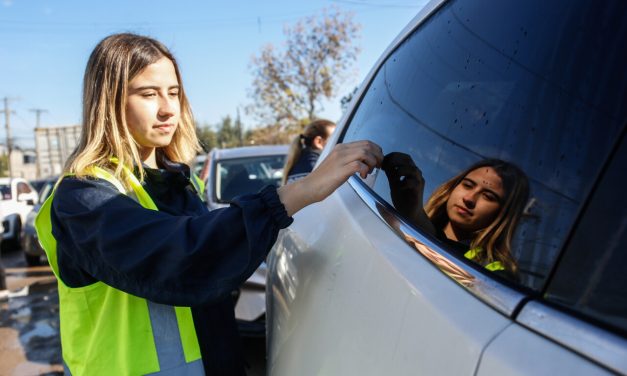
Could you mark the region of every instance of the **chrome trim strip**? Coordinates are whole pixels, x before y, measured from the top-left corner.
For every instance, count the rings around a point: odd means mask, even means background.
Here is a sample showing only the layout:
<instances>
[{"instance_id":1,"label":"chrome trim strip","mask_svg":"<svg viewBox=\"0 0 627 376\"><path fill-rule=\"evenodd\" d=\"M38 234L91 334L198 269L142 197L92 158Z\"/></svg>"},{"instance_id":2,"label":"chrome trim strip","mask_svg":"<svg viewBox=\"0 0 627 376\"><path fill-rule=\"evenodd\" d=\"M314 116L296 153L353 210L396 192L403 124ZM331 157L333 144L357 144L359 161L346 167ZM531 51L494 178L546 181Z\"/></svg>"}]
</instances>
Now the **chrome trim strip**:
<instances>
[{"instance_id":1,"label":"chrome trim strip","mask_svg":"<svg viewBox=\"0 0 627 376\"><path fill-rule=\"evenodd\" d=\"M369 206L374 213L402 238L435 266L471 293L496 310L512 318L517 307L525 297L525 295L490 278L481 273L437 245L431 240L423 235L398 216L395 210L386 202L378 197L356 174L355 175L349 178L348 182L365 204Z\"/></svg>"},{"instance_id":2,"label":"chrome trim strip","mask_svg":"<svg viewBox=\"0 0 627 376\"><path fill-rule=\"evenodd\" d=\"M531 301L526 304L517 317L517 321L522 325L582 355L619 374L627 374L627 340L567 314L536 301Z\"/></svg>"}]
</instances>

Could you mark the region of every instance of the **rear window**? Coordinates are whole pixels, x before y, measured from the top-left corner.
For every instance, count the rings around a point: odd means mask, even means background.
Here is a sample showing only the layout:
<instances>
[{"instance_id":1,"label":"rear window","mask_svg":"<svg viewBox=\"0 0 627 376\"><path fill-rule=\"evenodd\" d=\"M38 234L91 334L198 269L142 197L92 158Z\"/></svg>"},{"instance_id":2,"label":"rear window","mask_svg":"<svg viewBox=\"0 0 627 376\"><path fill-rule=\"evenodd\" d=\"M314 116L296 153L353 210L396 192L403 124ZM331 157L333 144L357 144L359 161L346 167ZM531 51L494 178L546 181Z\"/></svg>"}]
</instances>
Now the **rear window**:
<instances>
[{"instance_id":1,"label":"rear window","mask_svg":"<svg viewBox=\"0 0 627 376\"><path fill-rule=\"evenodd\" d=\"M279 186L283 175L283 168L286 156L284 155L272 155L268 156L251 157L235 159L221 160L216 163L215 176L214 182L215 186L216 198L219 202L229 202L235 197L244 194L257 192L262 188L267 185Z\"/></svg>"},{"instance_id":2,"label":"rear window","mask_svg":"<svg viewBox=\"0 0 627 376\"><path fill-rule=\"evenodd\" d=\"M591 0L533 1L501 1L475 0L450 2L422 25L387 58L366 91L343 137L343 142L368 138L382 146L384 153L401 152L409 155L420 170L425 181L423 204L427 202L442 184L449 181L474 163L490 158L497 158L518 166L529 180L530 192L516 225L505 228L500 237L514 231L508 250L516 265L513 280L534 289L541 289L580 210L626 121L627 13L623 1L596 2ZM379 172L373 186L375 193L394 205L386 173ZM468 241L461 245L470 251L471 245ZM460 258L470 258L462 251ZM452 246L443 240L442 247Z\"/></svg>"}]
</instances>

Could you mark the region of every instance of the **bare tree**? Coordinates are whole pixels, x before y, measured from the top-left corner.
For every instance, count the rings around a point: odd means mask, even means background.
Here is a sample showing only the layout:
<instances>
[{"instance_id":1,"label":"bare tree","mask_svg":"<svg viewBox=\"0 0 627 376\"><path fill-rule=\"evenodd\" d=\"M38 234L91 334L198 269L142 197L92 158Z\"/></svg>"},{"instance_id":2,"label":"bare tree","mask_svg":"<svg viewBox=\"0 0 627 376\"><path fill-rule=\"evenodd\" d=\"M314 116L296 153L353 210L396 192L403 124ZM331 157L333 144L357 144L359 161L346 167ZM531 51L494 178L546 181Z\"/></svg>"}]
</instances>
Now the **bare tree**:
<instances>
[{"instance_id":1,"label":"bare tree","mask_svg":"<svg viewBox=\"0 0 627 376\"><path fill-rule=\"evenodd\" d=\"M304 18L291 27L286 27L284 31L286 38L284 50L278 50L272 45L265 46L258 56L254 56L251 63L254 79L250 93L253 103L247 107L248 113L255 115L263 125L280 125L279 129L298 125L299 120L316 118L317 113L322 109L321 100L334 98L340 85L348 78L349 68L356 59L359 49L355 44L355 40L358 36L360 26L353 22L353 14L343 12L336 8L323 11L320 15Z\"/></svg>"}]
</instances>

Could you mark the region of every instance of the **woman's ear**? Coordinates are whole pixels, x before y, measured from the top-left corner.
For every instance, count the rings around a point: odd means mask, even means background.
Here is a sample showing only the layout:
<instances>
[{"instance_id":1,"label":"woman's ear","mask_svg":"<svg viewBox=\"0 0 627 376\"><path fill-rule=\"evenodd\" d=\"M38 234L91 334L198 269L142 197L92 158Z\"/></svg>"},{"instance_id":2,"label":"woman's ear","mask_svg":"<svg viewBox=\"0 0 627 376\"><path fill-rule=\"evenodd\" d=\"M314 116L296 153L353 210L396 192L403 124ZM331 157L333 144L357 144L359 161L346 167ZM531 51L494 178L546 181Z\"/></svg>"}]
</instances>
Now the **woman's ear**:
<instances>
[{"instance_id":1,"label":"woman's ear","mask_svg":"<svg viewBox=\"0 0 627 376\"><path fill-rule=\"evenodd\" d=\"M320 136L315 136L313 140L312 141L312 147L315 149L321 150L324 148L325 144L325 139L324 139Z\"/></svg>"}]
</instances>

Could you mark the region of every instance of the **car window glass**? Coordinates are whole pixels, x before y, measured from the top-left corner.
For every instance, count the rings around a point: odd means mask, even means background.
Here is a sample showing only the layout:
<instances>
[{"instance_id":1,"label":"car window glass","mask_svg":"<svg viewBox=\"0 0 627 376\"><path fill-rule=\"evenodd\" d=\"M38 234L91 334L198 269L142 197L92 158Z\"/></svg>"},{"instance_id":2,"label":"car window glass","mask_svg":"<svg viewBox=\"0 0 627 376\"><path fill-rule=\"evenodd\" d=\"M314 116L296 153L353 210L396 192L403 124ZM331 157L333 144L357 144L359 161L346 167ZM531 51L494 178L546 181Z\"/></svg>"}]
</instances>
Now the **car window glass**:
<instances>
[{"instance_id":1,"label":"car window glass","mask_svg":"<svg viewBox=\"0 0 627 376\"><path fill-rule=\"evenodd\" d=\"M587 207L581 220L573 232L573 236L550 284L546 295L547 299L618 328L627 336L627 275L624 268L627 263L627 253L624 248L627 243L627 197L624 193L624 172L627 165L627 143L623 142Z\"/></svg>"},{"instance_id":2,"label":"car window glass","mask_svg":"<svg viewBox=\"0 0 627 376\"><path fill-rule=\"evenodd\" d=\"M427 201L436 188L476 162L489 158L496 158L515 164L524 172L530 184L530 195L511 242L511 253L517 266L516 281L537 290L543 285L581 206L625 121L627 82L623 71L627 63L627 27L625 5L622 1L609 2L601 9L591 0L546 2L537 0L521 2L476 0L471 2L451 1L422 25L388 57L373 79L352 116L342 142L369 138L382 146L384 153L401 152L409 155L422 172L425 183L423 202ZM379 172L372 189L393 205L387 176ZM473 246L457 242L456 246L465 254Z\"/></svg>"},{"instance_id":3,"label":"car window glass","mask_svg":"<svg viewBox=\"0 0 627 376\"><path fill-rule=\"evenodd\" d=\"M0 193L2 196L2 200L9 200L12 198L10 186L6 185L0 185Z\"/></svg>"},{"instance_id":4,"label":"car window glass","mask_svg":"<svg viewBox=\"0 0 627 376\"><path fill-rule=\"evenodd\" d=\"M19 182L17 185L18 194L28 193L32 192L31 191L30 187L26 184L22 182Z\"/></svg>"},{"instance_id":5,"label":"car window glass","mask_svg":"<svg viewBox=\"0 0 627 376\"><path fill-rule=\"evenodd\" d=\"M282 176L282 171L285 159L285 155L271 155L265 156L222 160L217 162L217 170L219 173L216 177L215 186L218 200L224 202L229 202L236 196L248 193L254 193L260 190L263 186L270 185L279 186Z\"/></svg>"}]
</instances>

